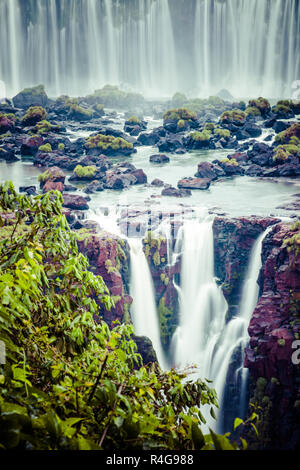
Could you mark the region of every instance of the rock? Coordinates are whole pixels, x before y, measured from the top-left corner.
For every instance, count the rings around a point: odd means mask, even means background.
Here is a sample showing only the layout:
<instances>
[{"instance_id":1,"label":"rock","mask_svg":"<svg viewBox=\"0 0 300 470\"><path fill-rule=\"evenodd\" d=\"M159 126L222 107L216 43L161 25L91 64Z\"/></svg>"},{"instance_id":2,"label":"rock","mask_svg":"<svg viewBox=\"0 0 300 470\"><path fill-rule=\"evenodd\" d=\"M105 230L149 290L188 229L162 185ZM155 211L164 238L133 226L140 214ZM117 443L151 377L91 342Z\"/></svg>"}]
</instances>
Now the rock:
<instances>
[{"instance_id":1,"label":"rock","mask_svg":"<svg viewBox=\"0 0 300 470\"><path fill-rule=\"evenodd\" d=\"M46 193L50 191L56 191L63 192L64 190L64 184L61 182L56 182L48 180L44 185L43 188L43 193Z\"/></svg>"},{"instance_id":2,"label":"rock","mask_svg":"<svg viewBox=\"0 0 300 470\"><path fill-rule=\"evenodd\" d=\"M185 178L187 179L183 179L178 182L178 188L181 189L205 190L206 190L210 188L211 180L207 178Z\"/></svg>"},{"instance_id":3,"label":"rock","mask_svg":"<svg viewBox=\"0 0 300 470\"><path fill-rule=\"evenodd\" d=\"M25 109L29 108L31 106L39 106L46 107L49 101L43 85L41 85L31 88L25 89L18 94L13 98L13 102L15 107Z\"/></svg>"},{"instance_id":4,"label":"rock","mask_svg":"<svg viewBox=\"0 0 300 470\"><path fill-rule=\"evenodd\" d=\"M211 181L218 179L220 177L224 176L225 174L224 170L218 165L208 162L203 162L198 165L198 170L196 174L195 173L195 177L205 179L207 179Z\"/></svg>"},{"instance_id":5,"label":"rock","mask_svg":"<svg viewBox=\"0 0 300 470\"><path fill-rule=\"evenodd\" d=\"M55 182L56 183L60 183L64 184L66 178L64 172L58 167L50 167L52 168L48 168L43 174L43 179L40 184L41 184L42 187L47 181Z\"/></svg>"},{"instance_id":6,"label":"rock","mask_svg":"<svg viewBox=\"0 0 300 470\"><path fill-rule=\"evenodd\" d=\"M164 182L162 180L158 179L154 179L151 183L152 186L161 187L165 186L164 185Z\"/></svg>"},{"instance_id":7,"label":"rock","mask_svg":"<svg viewBox=\"0 0 300 470\"><path fill-rule=\"evenodd\" d=\"M261 136L262 132L261 128L256 125L253 123L247 123L244 128L244 131L248 133L252 138L255 138Z\"/></svg>"},{"instance_id":8,"label":"rock","mask_svg":"<svg viewBox=\"0 0 300 470\"><path fill-rule=\"evenodd\" d=\"M85 187L84 192L87 194L92 194L96 192L100 192L104 190L104 183L100 181L96 180L94 180Z\"/></svg>"},{"instance_id":9,"label":"rock","mask_svg":"<svg viewBox=\"0 0 300 470\"><path fill-rule=\"evenodd\" d=\"M30 195L35 196L36 194L36 186L20 186L19 188L19 192L24 192L28 195Z\"/></svg>"},{"instance_id":10,"label":"rock","mask_svg":"<svg viewBox=\"0 0 300 470\"><path fill-rule=\"evenodd\" d=\"M20 148L21 154L21 155L28 156L35 156L38 151L39 147L43 145L44 141L44 139L40 136L33 136L35 137L30 136L26 136L26 137L22 139L21 150Z\"/></svg>"},{"instance_id":11,"label":"rock","mask_svg":"<svg viewBox=\"0 0 300 470\"><path fill-rule=\"evenodd\" d=\"M156 145L159 140L159 136L152 132L153 133L141 133L138 138L137 141L143 145L148 146L152 146Z\"/></svg>"},{"instance_id":12,"label":"rock","mask_svg":"<svg viewBox=\"0 0 300 470\"><path fill-rule=\"evenodd\" d=\"M147 182L147 177L143 170L141 169L137 169L133 171L132 171L131 175L135 177L137 181L136 184L146 184Z\"/></svg>"},{"instance_id":13,"label":"rock","mask_svg":"<svg viewBox=\"0 0 300 470\"><path fill-rule=\"evenodd\" d=\"M290 127L290 124L286 122L280 121L275 121L275 122L272 126L276 133L280 133L280 132L284 131Z\"/></svg>"},{"instance_id":14,"label":"rock","mask_svg":"<svg viewBox=\"0 0 300 470\"><path fill-rule=\"evenodd\" d=\"M0 160L3 159L8 163L13 163L20 160L19 159L19 158L15 156L15 154L14 150L10 149L0 148Z\"/></svg>"},{"instance_id":15,"label":"rock","mask_svg":"<svg viewBox=\"0 0 300 470\"><path fill-rule=\"evenodd\" d=\"M156 163L160 164L162 163L166 163L170 162L170 158L164 154L157 154L150 156L149 162L150 161L152 163Z\"/></svg>"},{"instance_id":16,"label":"rock","mask_svg":"<svg viewBox=\"0 0 300 470\"><path fill-rule=\"evenodd\" d=\"M260 176L263 174L263 170L259 165L253 164L249 166L245 172L245 175L253 177Z\"/></svg>"},{"instance_id":17,"label":"rock","mask_svg":"<svg viewBox=\"0 0 300 470\"><path fill-rule=\"evenodd\" d=\"M151 341L148 337L141 337L133 335L132 338L136 344L137 346L138 351L137 352L142 356L143 362L144 365L151 364L155 362L158 362L156 354Z\"/></svg>"},{"instance_id":18,"label":"rock","mask_svg":"<svg viewBox=\"0 0 300 470\"><path fill-rule=\"evenodd\" d=\"M295 338L299 338L300 328L299 316L300 306L300 257L295 250L286 248L285 241L299 234L299 229L292 230L291 226L280 222L264 240L262 253L263 267L259 281L261 295L249 325L250 345L246 350L245 367L249 368L252 378L256 383L263 378L265 382L263 395L268 397L273 405L268 414L268 420L264 422L265 428L273 448L282 449L289 449L300 443L300 435L299 416L294 405L300 400L300 367L292 363L293 345Z\"/></svg>"},{"instance_id":19,"label":"rock","mask_svg":"<svg viewBox=\"0 0 300 470\"><path fill-rule=\"evenodd\" d=\"M171 186L167 186L167 187L163 189L161 195L164 196L176 197L178 198L191 196L192 194L190 190L188 189L177 189Z\"/></svg>"},{"instance_id":20,"label":"rock","mask_svg":"<svg viewBox=\"0 0 300 470\"><path fill-rule=\"evenodd\" d=\"M65 207L74 210L88 210L89 208L87 201L87 199L81 196L72 194L63 194L63 200L64 198L63 207Z\"/></svg>"}]
</instances>

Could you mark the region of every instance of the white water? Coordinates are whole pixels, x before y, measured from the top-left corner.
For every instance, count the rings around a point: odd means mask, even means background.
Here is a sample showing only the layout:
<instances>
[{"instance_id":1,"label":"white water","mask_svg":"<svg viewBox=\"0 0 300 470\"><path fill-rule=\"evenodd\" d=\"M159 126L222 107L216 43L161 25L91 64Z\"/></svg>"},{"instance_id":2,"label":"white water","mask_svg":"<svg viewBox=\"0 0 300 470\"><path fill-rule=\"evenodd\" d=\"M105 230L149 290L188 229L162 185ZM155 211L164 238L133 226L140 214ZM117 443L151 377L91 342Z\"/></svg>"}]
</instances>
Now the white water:
<instances>
[{"instance_id":1,"label":"white water","mask_svg":"<svg viewBox=\"0 0 300 470\"><path fill-rule=\"evenodd\" d=\"M207 378L213 381L212 386L217 392L220 407L223 412L223 402L227 376L234 352L240 350L240 365L236 371L236 384L239 388L240 394L240 407L236 411L237 415L245 412L246 402L247 370L243 368L244 358L244 350L248 341L248 328L251 317L257 303L259 288L257 282L261 266L261 255L262 243L269 229L258 237L251 252L249 265L244 283L239 314L226 324L225 319L227 311L227 304L221 290L217 285L214 276L214 260L212 220L207 219L200 221L190 221L183 224L180 242L182 255L181 286L179 290L180 298L180 323L173 337L173 345L176 367L183 367L196 364L196 376L203 379ZM215 413L220 417L218 422L213 421L209 414L203 412L209 426L223 432L223 424L220 412Z\"/></svg>"},{"instance_id":2,"label":"white water","mask_svg":"<svg viewBox=\"0 0 300 470\"><path fill-rule=\"evenodd\" d=\"M217 93L222 88L226 88L236 97L265 95L269 97L292 96L292 82L300 78L300 3L296 0L189 0L186 5L168 0L120 0L32 0L26 13L24 7L28 2L17 0L0 0L0 79L6 82L9 97L24 87L44 83L51 97L63 94L83 96L108 83L121 85L125 88L140 91L149 96L170 96L178 90L199 96Z\"/></svg>"},{"instance_id":3,"label":"white water","mask_svg":"<svg viewBox=\"0 0 300 470\"><path fill-rule=\"evenodd\" d=\"M131 308L131 315L137 336L147 336L152 342L159 363L162 368L166 370L166 361L161 342L159 322L155 300L155 295L153 283L148 263L143 250L142 239L128 239L130 247L130 294L133 298L133 302Z\"/></svg>"}]
</instances>

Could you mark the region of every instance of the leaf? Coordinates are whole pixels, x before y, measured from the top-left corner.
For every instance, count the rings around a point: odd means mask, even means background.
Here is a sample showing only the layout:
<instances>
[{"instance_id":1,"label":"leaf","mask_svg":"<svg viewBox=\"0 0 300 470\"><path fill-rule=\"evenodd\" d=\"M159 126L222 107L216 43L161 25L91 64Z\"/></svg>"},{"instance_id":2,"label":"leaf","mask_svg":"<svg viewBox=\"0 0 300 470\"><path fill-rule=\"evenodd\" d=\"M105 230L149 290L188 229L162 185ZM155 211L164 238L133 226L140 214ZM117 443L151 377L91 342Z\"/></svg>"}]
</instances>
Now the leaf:
<instances>
[{"instance_id":1,"label":"leaf","mask_svg":"<svg viewBox=\"0 0 300 470\"><path fill-rule=\"evenodd\" d=\"M259 436L258 430L257 430L256 426L252 423L250 423L254 430L257 436Z\"/></svg>"},{"instance_id":2,"label":"leaf","mask_svg":"<svg viewBox=\"0 0 300 470\"><path fill-rule=\"evenodd\" d=\"M242 424L244 424L244 421L241 419L237 417L234 422L234 430L235 430Z\"/></svg>"},{"instance_id":3,"label":"leaf","mask_svg":"<svg viewBox=\"0 0 300 470\"><path fill-rule=\"evenodd\" d=\"M194 424L193 422L191 431L192 435L192 442L193 440L195 450L201 450L202 448L205 444L205 439L201 430L199 426L195 423Z\"/></svg>"}]
</instances>

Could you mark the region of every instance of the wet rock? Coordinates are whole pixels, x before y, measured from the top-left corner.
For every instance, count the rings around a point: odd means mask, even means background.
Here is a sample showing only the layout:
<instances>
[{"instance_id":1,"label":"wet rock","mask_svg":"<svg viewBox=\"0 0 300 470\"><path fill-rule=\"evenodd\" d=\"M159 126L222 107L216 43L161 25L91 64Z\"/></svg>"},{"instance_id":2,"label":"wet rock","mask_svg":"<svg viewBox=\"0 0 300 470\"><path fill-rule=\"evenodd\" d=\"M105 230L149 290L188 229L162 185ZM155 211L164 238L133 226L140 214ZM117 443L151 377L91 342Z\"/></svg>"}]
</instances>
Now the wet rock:
<instances>
[{"instance_id":1,"label":"wet rock","mask_svg":"<svg viewBox=\"0 0 300 470\"><path fill-rule=\"evenodd\" d=\"M89 208L87 199L82 196L71 194L63 194L63 200L64 198L63 207L65 207L74 210L88 210Z\"/></svg>"},{"instance_id":2,"label":"wet rock","mask_svg":"<svg viewBox=\"0 0 300 470\"><path fill-rule=\"evenodd\" d=\"M17 161L19 161L19 159L15 154L14 150L10 149L0 148L0 160L2 159L6 161L8 163L13 163Z\"/></svg>"},{"instance_id":3,"label":"wet rock","mask_svg":"<svg viewBox=\"0 0 300 470\"><path fill-rule=\"evenodd\" d=\"M26 137L22 139L21 150L20 148L21 155L28 156L35 156L38 151L39 147L43 145L44 141L43 137L39 136L26 136Z\"/></svg>"},{"instance_id":4,"label":"wet rock","mask_svg":"<svg viewBox=\"0 0 300 470\"><path fill-rule=\"evenodd\" d=\"M185 178L187 179L183 179L178 182L178 188L181 189L204 190L205 190L209 189L211 182L211 180L207 178Z\"/></svg>"},{"instance_id":5,"label":"wet rock","mask_svg":"<svg viewBox=\"0 0 300 470\"><path fill-rule=\"evenodd\" d=\"M158 179L154 179L151 183L152 186L161 187L165 186L164 185L164 182L161 180L157 178Z\"/></svg>"},{"instance_id":6,"label":"wet rock","mask_svg":"<svg viewBox=\"0 0 300 470\"><path fill-rule=\"evenodd\" d=\"M25 89L16 95L13 99L14 106L18 108L26 109L32 106L39 106L46 107L49 101L43 85L41 85L31 88Z\"/></svg>"},{"instance_id":7,"label":"wet rock","mask_svg":"<svg viewBox=\"0 0 300 470\"><path fill-rule=\"evenodd\" d=\"M141 133L138 138L137 141L143 145L148 146L152 146L156 145L160 138L157 134L152 132L153 133Z\"/></svg>"},{"instance_id":8,"label":"wet rock","mask_svg":"<svg viewBox=\"0 0 300 470\"><path fill-rule=\"evenodd\" d=\"M220 177L224 176L225 174L224 170L218 165L208 162L203 162L198 165L198 170L196 174L195 173L195 177L205 179L207 179L211 181L218 179Z\"/></svg>"},{"instance_id":9,"label":"wet rock","mask_svg":"<svg viewBox=\"0 0 300 470\"><path fill-rule=\"evenodd\" d=\"M48 180L43 186L43 193L46 193L50 191L58 191L62 193L64 190L64 184L61 182L56 182Z\"/></svg>"},{"instance_id":10,"label":"wet rock","mask_svg":"<svg viewBox=\"0 0 300 470\"><path fill-rule=\"evenodd\" d=\"M159 164L166 163L170 162L170 158L164 154L157 154L150 156L149 162L150 161L152 163L157 163Z\"/></svg>"},{"instance_id":11,"label":"wet rock","mask_svg":"<svg viewBox=\"0 0 300 470\"><path fill-rule=\"evenodd\" d=\"M20 186L19 188L19 192L23 192L30 196L30 195L35 196L36 194L36 186Z\"/></svg>"},{"instance_id":12,"label":"wet rock","mask_svg":"<svg viewBox=\"0 0 300 470\"><path fill-rule=\"evenodd\" d=\"M259 165L253 164L246 169L245 174L245 175L253 177L259 176L263 175L263 170Z\"/></svg>"},{"instance_id":13,"label":"wet rock","mask_svg":"<svg viewBox=\"0 0 300 470\"><path fill-rule=\"evenodd\" d=\"M162 191L161 195L164 196L176 197L178 198L187 197L192 195L192 192L188 189L178 189L171 186L166 186Z\"/></svg>"}]
</instances>

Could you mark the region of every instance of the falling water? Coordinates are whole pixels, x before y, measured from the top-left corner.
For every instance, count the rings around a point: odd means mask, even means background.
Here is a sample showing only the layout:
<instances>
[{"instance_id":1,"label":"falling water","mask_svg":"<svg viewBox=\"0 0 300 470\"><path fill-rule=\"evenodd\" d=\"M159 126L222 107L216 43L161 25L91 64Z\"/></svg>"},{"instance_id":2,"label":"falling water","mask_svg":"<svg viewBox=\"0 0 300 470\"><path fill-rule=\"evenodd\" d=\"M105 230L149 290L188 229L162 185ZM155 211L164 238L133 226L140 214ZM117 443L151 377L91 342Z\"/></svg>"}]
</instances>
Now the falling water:
<instances>
[{"instance_id":1,"label":"falling water","mask_svg":"<svg viewBox=\"0 0 300 470\"><path fill-rule=\"evenodd\" d=\"M108 83L120 85L124 88L142 92L147 96L170 96L178 90L195 95L214 94L226 87L235 97L266 95L268 97L291 96L292 91L291 84L300 77L300 2L296 0L189 0L188 7L183 8L183 3L169 0L69 0L0 0L0 80L5 80L9 97L24 87L44 83L51 97L63 94L83 96Z\"/></svg>"},{"instance_id":2,"label":"falling water","mask_svg":"<svg viewBox=\"0 0 300 470\"><path fill-rule=\"evenodd\" d=\"M130 247L130 294L133 299L131 310L131 314L136 334L140 336L147 336L152 342L159 363L162 368L166 370L166 361L161 342L160 335L160 330L155 299L155 295L153 283L149 267L143 248L142 239L128 239Z\"/></svg>"}]
</instances>

